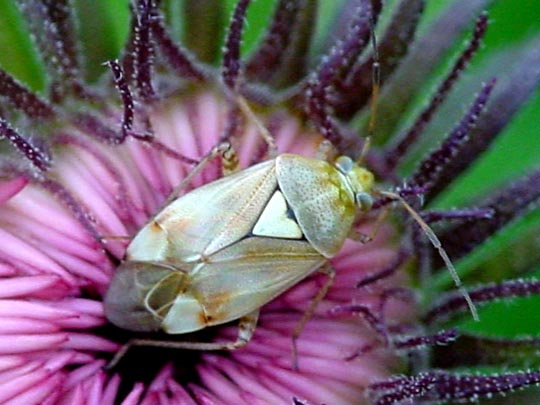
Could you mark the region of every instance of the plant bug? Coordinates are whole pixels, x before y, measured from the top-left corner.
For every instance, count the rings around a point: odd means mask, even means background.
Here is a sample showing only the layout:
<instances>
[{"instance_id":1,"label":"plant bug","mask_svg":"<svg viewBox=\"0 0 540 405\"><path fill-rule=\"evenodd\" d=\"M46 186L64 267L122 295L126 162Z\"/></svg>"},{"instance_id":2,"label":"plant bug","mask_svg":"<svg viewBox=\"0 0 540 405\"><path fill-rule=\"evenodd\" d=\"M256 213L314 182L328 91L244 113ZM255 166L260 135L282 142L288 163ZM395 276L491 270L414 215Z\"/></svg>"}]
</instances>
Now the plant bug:
<instances>
[{"instance_id":1,"label":"plant bug","mask_svg":"<svg viewBox=\"0 0 540 405\"><path fill-rule=\"evenodd\" d=\"M202 342L131 339L115 356L107 367L112 368L132 345L141 345L200 350L232 350L247 344L253 335L261 307L314 272L319 271L328 275L328 280L316 296L293 332L293 364L296 365L295 340L332 283L335 273L327 260L338 254L347 238L366 241L366 235L359 235L353 227L358 214L372 209L373 195L384 196L401 203L419 225L441 256L466 300L475 320L476 310L469 296L462 286L455 269L435 234L412 207L397 193L373 190L374 175L360 164L369 146L369 136L358 162L345 155L337 156L331 143L323 140L315 158L291 154L278 154L274 139L250 108L242 96L237 95L235 99L239 108L255 126L268 145L270 159L240 171L237 156L230 143L225 142L215 146L177 187L161 209L135 236L128 245L124 259L114 275L104 299L105 316L119 328L141 332L163 331L170 335L184 334L236 320L239 324L237 340L229 342ZM180 195L193 178L213 159L221 155L224 177ZM375 108L379 85L378 58L374 42L375 54L372 107L369 129L371 135L375 124Z\"/></svg>"},{"instance_id":2,"label":"plant bug","mask_svg":"<svg viewBox=\"0 0 540 405\"><path fill-rule=\"evenodd\" d=\"M328 261L337 254L348 237L364 242L366 235L358 235L352 227L357 214L371 208L374 192L401 202L419 224L443 258L460 288L459 278L436 236L415 211L398 194L373 190L374 175L348 156L336 156L329 142L323 140L315 159L292 154L282 154L240 171L236 154L228 142L217 145L192 171L177 188L161 210L137 233L128 246L124 260L117 270L104 299L105 316L119 328L140 332L163 331L169 334L184 334L239 319L238 338L232 342L185 342L132 339L118 352L108 367L113 367L132 345L144 345L201 350L231 350L246 345L254 332L260 308L317 270L330 276L293 332L293 342L330 286L335 274ZM222 157L225 176L176 198L193 178L207 163L218 155ZM246 115L255 123L271 149L275 147L271 136L243 100L237 102Z\"/></svg>"},{"instance_id":3,"label":"plant bug","mask_svg":"<svg viewBox=\"0 0 540 405\"><path fill-rule=\"evenodd\" d=\"M334 273L327 261L338 253L350 233L357 211L370 209L372 202L371 191L374 178L372 174L344 155L331 160L331 149L327 142L323 142L317 159L290 154L282 154L243 170L238 171L236 155L228 142L218 145L207 155L178 188L183 189L194 175L219 153L231 174L196 189L166 204L134 237L127 248L125 257L115 274L104 300L106 317L114 324L124 329L145 332L161 330L169 334L182 334L240 319L238 340L226 343L131 341L124 351L118 352L114 364L131 345L146 344L204 350L234 349L247 343L255 330L259 308L317 270L327 273L331 282Z\"/></svg>"}]
</instances>

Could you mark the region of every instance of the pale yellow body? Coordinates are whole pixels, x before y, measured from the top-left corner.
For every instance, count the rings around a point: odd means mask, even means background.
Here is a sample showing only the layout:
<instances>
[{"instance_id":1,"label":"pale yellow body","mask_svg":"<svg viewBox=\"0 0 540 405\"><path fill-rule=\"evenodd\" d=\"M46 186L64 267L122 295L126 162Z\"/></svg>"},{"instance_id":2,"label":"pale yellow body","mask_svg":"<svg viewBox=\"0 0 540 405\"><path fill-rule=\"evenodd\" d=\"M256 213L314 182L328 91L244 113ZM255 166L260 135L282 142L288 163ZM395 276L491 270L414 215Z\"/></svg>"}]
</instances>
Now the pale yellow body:
<instances>
[{"instance_id":1,"label":"pale yellow body","mask_svg":"<svg viewBox=\"0 0 540 405\"><path fill-rule=\"evenodd\" d=\"M124 263L119 267L105 298L105 312L110 321L122 328L141 331L163 330L171 334L186 333L240 318L256 310L322 266L328 259L338 253L351 229L358 203L357 194L367 194L373 180L372 174L352 163L348 173L325 161L283 153L274 159L266 161L198 188L176 199L155 216L135 237L128 247Z\"/></svg>"}]
</instances>

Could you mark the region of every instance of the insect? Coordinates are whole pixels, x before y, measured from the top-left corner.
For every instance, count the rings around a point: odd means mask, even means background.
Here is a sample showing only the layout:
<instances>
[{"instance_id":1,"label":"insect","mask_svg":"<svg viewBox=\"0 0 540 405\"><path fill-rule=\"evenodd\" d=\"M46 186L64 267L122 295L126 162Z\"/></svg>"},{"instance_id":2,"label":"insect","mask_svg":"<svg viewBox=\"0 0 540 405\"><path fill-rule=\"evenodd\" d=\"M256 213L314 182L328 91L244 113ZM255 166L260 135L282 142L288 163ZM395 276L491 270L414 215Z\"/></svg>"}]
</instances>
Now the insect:
<instances>
[{"instance_id":1,"label":"insect","mask_svg":"<svg viewBox=\"0 0 540 405\"><path fill-rule=\"evenodd\" d=\"M328 275L328 279L293 332L293 357L296 362L294 341L331 284L335 273L327 260L338 254L347 237L365 242L366 236L355 233L353 224L359 213L367 211L372 207L374 193L400 201L417 222L440 254L468 302L472 313L476 316L474 305L463 288L452 264L434 233L415 211L396 193L373 190L374 175L348 156L337 156L329 142L323 141L315 158L289 154L277 154L274 140L242 98L239 104L244 113L255 123L274 157L243 170L239 170L236 154L228 142L216 146L192 171L177 188L161 210L137 233L128 246L124 259L115 274L104 299L105 316L115 325L124 329L142 332L162 331L172 335L184 334L239 319L238 338L231 342L198 342L131 339L116 355L107 367L112 368L132 345L140 345L202 350L233 350L248 343L254 332L261 307L317 270ZM207 163L220 154L226 176L177 197L193 178Z\"/></svg>"},{"instance_id":2,"label":"insect","mask_svg":"<svg viewBox=\"0 0 540 405\"><path fill-rule=\"evenodd\" d=\"M178 188L183 188L207 162L217 155L221 156L228 175L194 190L171 201L140 230L128 245L125 257L115 274L104 300L106 317L114 324L124 329L145 332L161 330L169 334L184 334L239 319L239 333L236 341L223 343L132 341L116 356L120 358L130 345L145 344L202 350L233 349L246 344L252 336L257 320L259 308L317 270L326 272L330 283L334 273L327 260L336 255L350 234L357 212L370 210L372 202L371 191L374 179L373 174L345 155L332 159L333 152L328 142L322 142L317 159L291 154L282 154L243 170L239 170L235 152L228 143L219 144L192 172ZM270 134L263 131L263 135L271 147L275 147Z\"/></svg>"}]
</instances>

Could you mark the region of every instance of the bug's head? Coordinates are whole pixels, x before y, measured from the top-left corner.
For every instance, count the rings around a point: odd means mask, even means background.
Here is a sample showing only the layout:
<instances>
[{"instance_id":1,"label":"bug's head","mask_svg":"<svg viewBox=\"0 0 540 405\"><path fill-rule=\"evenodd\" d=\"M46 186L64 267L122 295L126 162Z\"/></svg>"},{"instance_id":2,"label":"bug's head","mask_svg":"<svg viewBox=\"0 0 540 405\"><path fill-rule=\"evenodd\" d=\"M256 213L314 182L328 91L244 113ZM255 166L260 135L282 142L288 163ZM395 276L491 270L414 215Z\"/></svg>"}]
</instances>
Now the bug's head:
<instances>
[{"instance_id":1,"label":"bug's head","mask_svg":"<svg viewBox=\"0 0 540 405\"><path fill-rule=\"evenodd\" d=\"M345 178L347 183L354 195L356 205L357 205L360 210L366 211L370 209L373 203L373 198L371 194L372 188L374 181L374 174L361 166L348 156L339 156L335 161L334 165Z\"/></svg>"}]
</instances>

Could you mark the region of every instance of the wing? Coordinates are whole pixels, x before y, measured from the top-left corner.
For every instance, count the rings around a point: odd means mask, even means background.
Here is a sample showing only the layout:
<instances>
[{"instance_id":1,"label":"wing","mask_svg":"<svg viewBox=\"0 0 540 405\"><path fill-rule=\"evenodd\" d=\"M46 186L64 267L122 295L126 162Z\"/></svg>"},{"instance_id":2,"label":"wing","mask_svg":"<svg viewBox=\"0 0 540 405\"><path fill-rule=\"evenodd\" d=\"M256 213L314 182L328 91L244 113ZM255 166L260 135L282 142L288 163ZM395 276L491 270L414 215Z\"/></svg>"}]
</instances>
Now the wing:
<instances>
[{"instance_id":1,"label":"wing","mask_svg":"<svg viewBox=\"0 0 540 405\"><path fill-rule=\"evenodd\" d=\"M252 228L264 207L277 187L275 172L275 160L270 160L251 167L198 188L179 198L166 207L151 220L136 236L128 247L126 259L141 261L191 262L199 260L202 256L207 257L246 236Z\"/></svg>"},{"instance_id":2,"label":"wing","mask_svg":"<svg viewBox=\"0 0 540 405\"><path fill-rule=\"evenodd\" d=\"M187 273L163 263L140 262L125 262L120 265L115 274L104 298L104 309L107 319L117 326L128 330L149 332L159 330L162 322L162 316L176 297L186 278Z\"/></svg>"},{"instance_id":3,"label":"wing","mask_svg":"<svg viewBox=\"0 0 540 405\"><path fill-rule=\"evenodd\" d=\"M199 313L198 319L202 319L199 328L220 324L237 319L265 304L300 281L323 264L326 260L305 241L251 237L243 240L211 257L210 262L203 264L191 274L191 285L186 292L185 296L180 298L171 309L164 323L169 333L182 333L188 327L192 327L192 321L186 322L185 313L190 310L194 297L203 308L203 313Z\"/></svg>"},{"instance_id":4,"label":"wing","mask_svg":"<svg viewBox=\"0 0 540 405\"><path fill-rule=\"evenodd\" d=\"M276 171L279 187L295 215L296 219L306 238L324 257L333 257L339 252L349 232L353 222L355 213L355 207L353 197L345 187L342 177L338 171L325 161L288 154L282 154L276 160Z\"/></svg>"}]
</instances>

